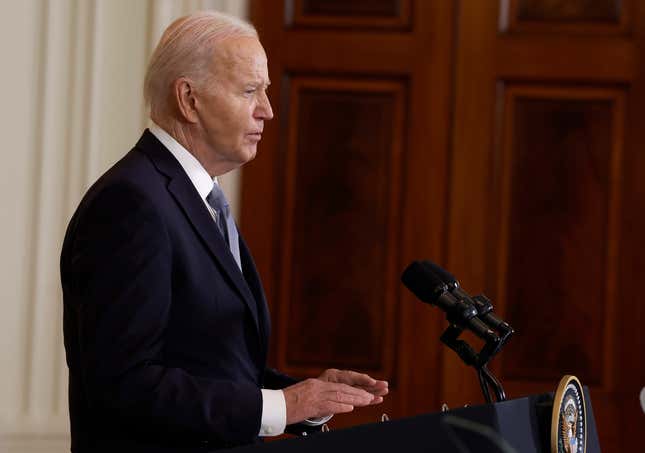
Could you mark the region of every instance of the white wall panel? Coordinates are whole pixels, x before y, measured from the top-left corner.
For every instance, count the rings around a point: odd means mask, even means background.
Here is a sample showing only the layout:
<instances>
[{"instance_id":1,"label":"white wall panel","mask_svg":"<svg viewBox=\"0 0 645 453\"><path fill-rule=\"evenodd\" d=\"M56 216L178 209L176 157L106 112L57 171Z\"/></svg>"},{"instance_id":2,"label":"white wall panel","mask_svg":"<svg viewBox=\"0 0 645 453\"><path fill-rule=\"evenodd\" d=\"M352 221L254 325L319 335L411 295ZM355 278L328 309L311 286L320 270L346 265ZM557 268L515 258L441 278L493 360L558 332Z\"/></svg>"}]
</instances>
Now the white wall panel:
<instances>
[{"instance_id":1,"label":"white wall panel","mask_svg":"<svg viewBox=\"0 0 645 453\"><path fill-rule=\"evenodd\" d=\"M38 93L41 48L40 35L34 31L42 29L41 18L35 0L5 4L0 19L0 53L3 59L3 69L0 73L0 84L3 88L3 107L0 111L0 131L3 143L0 185L0 204L3 210L0 239L0 245L3 255L0 261L0 300L2 311L0 318L0 419L0 431L7 431L15 418L25 405L27 389L25 374L27 367L27 341L31 335L26 332L28 305L32 286L31 269L33 250L32 243L32 213L38 180L32 176L36 168L36 151L38 140L32 132L37 119Z\"/></svg>"}]
</instances>

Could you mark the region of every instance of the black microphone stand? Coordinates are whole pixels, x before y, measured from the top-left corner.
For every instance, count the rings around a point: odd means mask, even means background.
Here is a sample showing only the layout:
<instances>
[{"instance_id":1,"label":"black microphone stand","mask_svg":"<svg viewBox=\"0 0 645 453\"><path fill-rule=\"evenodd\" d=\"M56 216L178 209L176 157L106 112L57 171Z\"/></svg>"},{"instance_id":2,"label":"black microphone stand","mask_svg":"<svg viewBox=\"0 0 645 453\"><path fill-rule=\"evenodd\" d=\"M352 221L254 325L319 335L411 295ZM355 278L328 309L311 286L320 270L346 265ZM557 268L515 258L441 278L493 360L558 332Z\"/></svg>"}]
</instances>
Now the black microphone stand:
<instances>
[{"instance_id":1,"label":"black microphone stand","mask_svg":"<svg viewBox=\"0 0 645 453\"><path fill-rule=\"evenodd\" d=\"M450 324L439 339L457 354L467 366L472 366L476 370L484 398L487 403L492 403L490 389L492 388L497 402L506 401L506 395L501 383L487 367L488 363L504 346L514 331L506 322L492 324L485 315L492 311L492 303L483 295L473 296L478 313L477 317L483 322L496 334L488 336L482 349L478 352L470 345L459 337L467 324L465 319L458 319L459 312L450 313L447 318ZM465 299L461 299L463 303L468 303Z\"/></svg>"}]
</instances>

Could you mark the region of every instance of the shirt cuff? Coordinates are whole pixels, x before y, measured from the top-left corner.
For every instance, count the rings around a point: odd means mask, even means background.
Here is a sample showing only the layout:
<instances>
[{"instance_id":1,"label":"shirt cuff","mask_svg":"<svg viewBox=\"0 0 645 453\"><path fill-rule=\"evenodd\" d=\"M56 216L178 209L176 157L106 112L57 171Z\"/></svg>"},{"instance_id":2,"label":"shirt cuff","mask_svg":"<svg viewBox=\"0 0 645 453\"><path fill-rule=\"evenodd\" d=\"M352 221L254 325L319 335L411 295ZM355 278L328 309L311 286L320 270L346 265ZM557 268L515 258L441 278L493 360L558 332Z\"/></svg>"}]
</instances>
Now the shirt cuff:
<instances>
[{"instance_id":1,"label":"shirt cuff","mask_svg":"<svg viewBox=\"0 0 645 453\"><path fill-rule=\"evenodd\" d=\"M284 433L286 426L286 403L283 390L277 390L261 389L262 397L262 408L261 425L259 435L264 437L269 436L276 436Z\"/></svg>"}]
</instances>

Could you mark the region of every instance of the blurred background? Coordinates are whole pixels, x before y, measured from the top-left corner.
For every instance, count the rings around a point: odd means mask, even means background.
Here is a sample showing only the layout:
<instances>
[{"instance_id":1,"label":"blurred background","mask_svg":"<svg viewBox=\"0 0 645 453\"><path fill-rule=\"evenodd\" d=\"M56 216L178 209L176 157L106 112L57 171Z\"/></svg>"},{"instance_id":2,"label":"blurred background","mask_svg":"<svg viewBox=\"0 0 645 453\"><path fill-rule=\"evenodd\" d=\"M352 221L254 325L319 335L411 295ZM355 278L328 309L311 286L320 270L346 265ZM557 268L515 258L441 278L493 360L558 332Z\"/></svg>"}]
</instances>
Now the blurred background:
<instances>
[{"instance_id":1,"label":"blurred background","mask_svg":"<svg viewBox=\"0 0 645 453\"><path fill-rule=\"evenodd\" d=\"M645 381L643 326L645 308L639 286L645 278L645 185L639 181L645 170L645 3L632 0L96 0L4 0L0 2L2 108L0 126L5 146L0 195L5 212L2 233L0 348L0 452L65 451L69 448L58 258L65 226L87 186L134 145L147 122L141 91L146 62L163 29L177 16L209 7L253 20L268 54L275 119L267 125L257 158L240 173L228 174L222 181L264 281L273 319L271 364L297 376L311 376L330 366L358 368L390 381L391 394L383 406L333 419L332 428L376 421L384 411L393 419L438 410L444 402L452 407L483 402L475 374L438 342L447 324L439 311L419 303L399 282L400 272L414 259L432 259L450 270L471 294L484 292L517 333L492 366L511 398L554 390L563 374L573 374L589 387L603 451L638 450L640 429L645 422L637 397Z\"/></svg>"}]
</instances>

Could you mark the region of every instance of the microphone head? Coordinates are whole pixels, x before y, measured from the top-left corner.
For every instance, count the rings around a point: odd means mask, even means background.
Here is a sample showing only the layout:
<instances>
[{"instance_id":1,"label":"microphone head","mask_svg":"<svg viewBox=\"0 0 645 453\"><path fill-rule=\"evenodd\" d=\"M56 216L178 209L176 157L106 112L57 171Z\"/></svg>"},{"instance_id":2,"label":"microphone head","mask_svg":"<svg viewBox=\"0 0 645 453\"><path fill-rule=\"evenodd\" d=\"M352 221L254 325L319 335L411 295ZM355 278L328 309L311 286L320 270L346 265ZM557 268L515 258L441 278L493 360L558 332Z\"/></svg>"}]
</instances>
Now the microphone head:
<instances>
[{"instance_id":1,"label":"microphone head","mask_svg":"<svg viewBox=\"0 0 645 453\"><path fill-rule=\"evenodd\" d=\"M419 261L414 261L407 267L401 276L401 280L404 285L422 301L428 303L435 304L441 295L447 291L447 285L432 271L430 267Z\"/></svg>"},{"instance_id":2,"label":"microphone head","mask_svg":"<svg viewBox=\"0 0 645 453\"><path fill-rule=\"evenodd\" d=\"M455 289L460 287L459 283L455 277L449 272L430 260L424 260L423 264L429 267L434 274L439 278L451 289Z\"/></svg>"}]
</instances>

